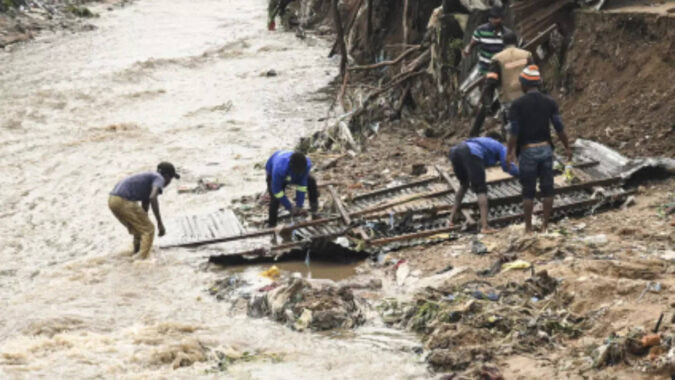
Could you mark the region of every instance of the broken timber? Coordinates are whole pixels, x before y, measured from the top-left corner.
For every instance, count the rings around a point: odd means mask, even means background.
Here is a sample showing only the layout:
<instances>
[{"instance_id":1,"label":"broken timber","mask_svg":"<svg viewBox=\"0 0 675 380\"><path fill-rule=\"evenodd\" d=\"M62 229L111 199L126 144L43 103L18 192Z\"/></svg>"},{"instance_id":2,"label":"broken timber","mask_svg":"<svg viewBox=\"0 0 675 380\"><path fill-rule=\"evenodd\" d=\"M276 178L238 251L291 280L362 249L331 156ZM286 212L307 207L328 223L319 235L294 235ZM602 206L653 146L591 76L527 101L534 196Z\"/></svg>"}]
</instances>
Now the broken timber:
<instances>
[{"instance_id":1,"label":"broken timber","mask_svg":"<svg viewBox=\"0 0 675 380\"><path fill-rule=\"evenodd\" d=\"M245 249L226 249L216 262L223 263L240 262L230 256L277 258L291 250L293 258L312 247L325 247L338 236L348 236L361 247L387 251L413 245L430 243L455 238L460 231L458 226L450 227L447 220L455 200L456 178L437 167L438 175L406 184L361 194L343 200L336 189L330 186L328 190L340 215L283 226L282 231L292 231L293 241L275 245L264 242ZM559 182L556 186L553 212L556 217L582 213L591 213L601 208L619 204L632 192L623 188L623 184L642 167L654 159L628 160L608 148L592 142L578 141L574 169L578 183ZM489 200L488 219L492 225L503 225L519 221L523 218L521 188L518 180L513 177L488 182L488 196ZM167 246L193 246L250 239L274 234L274 228L246 232L242 227L240 233L208 239L202 237L215 235L224 230L216 224L206 228L199 224L212 219L203 217L183 217L183 240ZM476 195L469 190L466 195L464 205L468 212L478 209ZM541 212L541 202L535 201L535 213ZM475 221L468 221L467 226L475 226ZM324 253L332 250L319 248Z\"/></svg>"}]
</instances>

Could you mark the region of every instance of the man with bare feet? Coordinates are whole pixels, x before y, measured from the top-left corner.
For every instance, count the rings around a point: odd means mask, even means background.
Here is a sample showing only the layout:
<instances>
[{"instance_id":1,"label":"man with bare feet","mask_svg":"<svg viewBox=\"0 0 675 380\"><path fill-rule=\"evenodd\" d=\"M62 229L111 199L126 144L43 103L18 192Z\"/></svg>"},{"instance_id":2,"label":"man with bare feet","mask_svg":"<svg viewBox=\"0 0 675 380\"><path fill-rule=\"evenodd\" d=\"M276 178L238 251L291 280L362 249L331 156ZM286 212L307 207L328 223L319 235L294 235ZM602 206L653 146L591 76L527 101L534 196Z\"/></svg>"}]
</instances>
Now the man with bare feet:
<instances>
[{"instance_id":1,"label":"man with bare feet","mask_svg":"<svg viewBox=\"0 0 675 380\"><path fill-rule=\"evenodd\" d=\"M508 173L515 177L518 177L518 168L507 161L507 150L505 146L495 139L499 135L495 133L490 137L483 137L471 138L453 147L450 152L450 159L456 176L461 184L455 196L455 200L450 219L451 224L455 224L465 194L470 185L471 189L477 196L481 216L480 223L482 233L491 233L496 231L488 227L488 204L485 168L500 163L503 171Z\"/></svg>"},{"instance_id":2,"label":"man with bare feet","mask_svg":"<svg viewBox=\"0 0 675 380\"><path fill-rule=\"evenodd\" d=\"M162 162L157 167L157 172L146 172L130 176L118 183L111 192L109 198L109 207L114 215L128 230L133 237L133 252L138 253L140 258L144 259L148 257L154 238L155 228L148 216L148 210L151 205L158 227L158 233L160 237L165 235L165 228L163 224L159 208L158 197L166 186L170 184L173 178L180 179L172 163Z\"/></svg>"},{"instance_id":3,"label":"man with bare feet","mask_svg":"<svg viewBox=\"0 0 675 380\"><path fill-rule=\"evenodd\" d=\"M509 113L510 133L508 144L508 161L513 163L518 158L523 197L523 204L526 232L532 232L532 216L537 180L539 180L540 190L543 206L543 230L547 229L553 205L554 185L553 160L553 146L550 130L551 122L566 150L566 157L569 162L573 157L560 115L557 103L551 98L538 91L541 84L541 78L538 67L534 65L529 65L524 69L519 78L524 95L513 102Z\"/></svg>"}]
</instances>

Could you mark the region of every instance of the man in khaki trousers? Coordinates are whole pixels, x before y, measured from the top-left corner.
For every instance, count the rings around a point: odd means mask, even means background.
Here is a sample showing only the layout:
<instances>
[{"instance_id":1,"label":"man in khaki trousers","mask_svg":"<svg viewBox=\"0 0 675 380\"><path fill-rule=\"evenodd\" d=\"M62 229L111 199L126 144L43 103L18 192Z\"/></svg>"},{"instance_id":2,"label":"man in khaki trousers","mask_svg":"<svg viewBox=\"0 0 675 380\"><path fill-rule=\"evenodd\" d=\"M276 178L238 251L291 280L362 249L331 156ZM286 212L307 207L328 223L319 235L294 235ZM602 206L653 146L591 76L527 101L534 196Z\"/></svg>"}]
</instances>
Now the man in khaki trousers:
<instances>
[{"instance_id":1,"label":"man in khaki trousers","mask_svg":"<svg viewBox=\"0 0 675 380\"><path fill-rule=\"evenodd\" d=\"M158 165L156 172L145 172L128 177L117 184L110 194L108 203L110 209L114 215L127 229L133 237L133 245L134 253L138 253L140 258L144 259L148 257L154 238L155 228L148 215L149 206L151 206L157 222L160 237L166 234L165 228L163 224L159 208L158 197L165 187L169 185L173 178L180 179L172 163L163 162Z\"/></svg>"}]
</instances>

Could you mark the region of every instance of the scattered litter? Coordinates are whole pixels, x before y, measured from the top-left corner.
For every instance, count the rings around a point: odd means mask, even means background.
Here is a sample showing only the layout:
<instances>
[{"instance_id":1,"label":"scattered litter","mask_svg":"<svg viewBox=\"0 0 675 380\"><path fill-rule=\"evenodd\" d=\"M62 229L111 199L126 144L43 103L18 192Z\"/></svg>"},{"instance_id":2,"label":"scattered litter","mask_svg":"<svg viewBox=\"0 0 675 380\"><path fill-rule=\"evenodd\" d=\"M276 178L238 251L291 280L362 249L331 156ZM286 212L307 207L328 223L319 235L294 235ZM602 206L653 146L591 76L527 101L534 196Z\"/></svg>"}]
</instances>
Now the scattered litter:
<instances>
[{"instance_id":1,"label":"scattered litter","mask_svg":"<svg viewBox=\"0 0 675 380\"><path fill-rule=\"evenodd\" d=\"M528 269L531 267L531 263L528 262L523 260L516 260L514 261L502 264L501 269L502 267L502 272L505 272L510 270L517 269L521 270Z\"/></svg>"},{"instance_id":2,"label":"scattered litter","mask_svg":"<svg viewBox=\"0 0 675 380\"><path fill-rule=\"evenodd\" d=\"M349 248L350 247L350 243L348 238L344 237L339 237L334 240L335 244L339 245L345 248Z\"/></svg>"},{"instance_id":3,"label":"scattered litter","mask_svg":"<svg viewBox=\"0 0 675 380\"><path fill-rule=\"evenodd\" d=\"M607 235L603 234L597 234L599 235L594 235L585 237L581 239L582 242L590 246L594 246L597 247L602 246L608 243Z\"/></svg>"},{"instance_id":4,"label":"scattered litter","mask_svg":"<svg viewBox=\"0 0 675 380\"><path fill-rule=\"evenodd\" d=\"M411 174L414 176L419 176L427 173L429 171L428 170L425 164L421 163L417 163L412 165L412 169Z\"/></svg>"},{"instance_id":5,"label":"scattered litter","mask_svg":"<svg viewBox=\"0 0 675 380\"><path fill-rule=\"evenodd\" d=\"M261 272L260 276L273 280L278 279L280 276L280 272L279 268L275 265L265 271Z\"/></svg>"},{"instance_id":6,"label":"scattered litter","mask_svg":"<svg viewBox=\"0 0 675 380\"><path fill-rule=\"evenodd\" d=\"M471 252L474 254L481 255L486 254L488 253L488 249L486 245L478 239L474 239L472 242Z\"/></svg>"},{"instance_id":7,"label":"scattered litter","mask_svg":"<svg viewBox=\"0 0 675 380\"><path fill-rule=\"evenodd\" d=\"M407 262L403 261L396 264L395 269L396 267L396 282L398 286L402 286L409 275L410 273L410 268Z\"/></svg>"},{"instance_id":8,"label":"scattered litter","mask_svg":"<svg viewBox=\"0 0 675 380\"><path fill-rule=\"evenodd\" d=\"M214 191L219 189L224 186L225 186L225 182L219 179L215 178L206 178L200 179L197 183L191 184L181 184L178 188L178 194L189 193L203 193L209 191Z\"/></svg>"},{"instance_id":9,"label":"scattered litter","mask_svg":"<svg viewBox=\"0 0 675 380\"><path fill-rule=\"evenodd\" d=\"M661 338L659 334L651 334L649 335L645 335L641 340L642 345L644 348L648 348L653 346L660 345L661 341Z\"/></svg>"}]
</instances>

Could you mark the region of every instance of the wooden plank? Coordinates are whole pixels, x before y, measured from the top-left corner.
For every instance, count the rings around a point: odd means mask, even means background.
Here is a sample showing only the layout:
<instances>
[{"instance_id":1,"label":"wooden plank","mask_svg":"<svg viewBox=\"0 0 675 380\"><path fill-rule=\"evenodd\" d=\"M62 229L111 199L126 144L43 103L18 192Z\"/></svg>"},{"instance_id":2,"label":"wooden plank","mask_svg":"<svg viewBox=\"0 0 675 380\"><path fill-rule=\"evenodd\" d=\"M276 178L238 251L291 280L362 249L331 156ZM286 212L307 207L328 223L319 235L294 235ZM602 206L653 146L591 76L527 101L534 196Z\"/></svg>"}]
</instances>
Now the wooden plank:
<instances>
[{"instance_id":1,"label":"wooden plank","mask_svg":"<svg viewBox=\"0 0 675 380\"><path fill-rule=\"evenodd\" d=\"M351 219L349 215L345 210L344 206L339 196L336 191L332 185L328 185L328 189L335 204L341 216L343 221L347 226L351 225Z\"/></svg>"},{"instance_id":2,"label":"wooden plank","mask_svg":"<svg viewBox=\"0 0 675 380\"><path fill-rule=\"evenodd\" d=\"M357 195L351 198L352 202L358 200L365 198L369 198L377 195L381 195L392 192L400 190L417 186L421 186L433 182L440 180L438 177L432 177L418 181L389 188L377 190L370 192Z\"/></svg>"}]
</instances>

